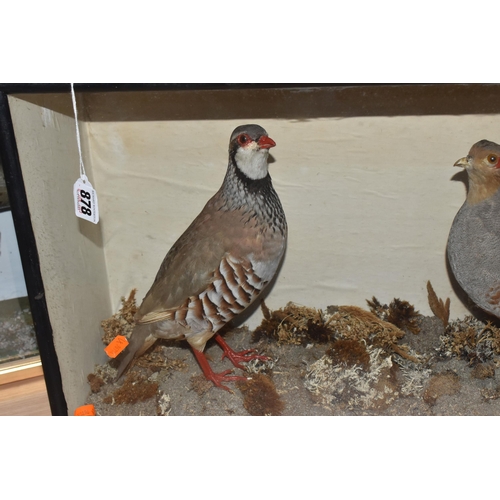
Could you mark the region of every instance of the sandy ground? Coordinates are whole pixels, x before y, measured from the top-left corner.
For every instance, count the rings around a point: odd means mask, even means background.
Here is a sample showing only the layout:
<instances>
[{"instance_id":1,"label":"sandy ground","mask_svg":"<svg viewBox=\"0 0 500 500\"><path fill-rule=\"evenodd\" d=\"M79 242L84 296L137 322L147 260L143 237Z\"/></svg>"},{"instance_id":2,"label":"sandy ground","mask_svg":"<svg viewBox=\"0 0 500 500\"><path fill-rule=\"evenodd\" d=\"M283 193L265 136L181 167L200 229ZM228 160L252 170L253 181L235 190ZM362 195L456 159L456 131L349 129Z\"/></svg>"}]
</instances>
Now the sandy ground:
<instances>
[{"instance_id":1,"label":"sandy ground","mask_svg":"<svg viewBox=\"0 0 500 500\"><path fill-rule=\"evenodd\" d=\"M246 372L236 368L233 374L245 376L242 381L227 383L232 392L217 388L205 379L189 347L183 342L159 342L118 382L114 382L114 361L96 369L89 377L91 389L87 402L94 405L98 415L295 415L500 415L500 375L497 369L500 362L500 329L469 316L463 320L449 322L444 318L422 316L403 300L386 305L375 303L365 309L351 306L330 307L325 311L290 304L277 311L264 311L267 318L254 333L245 328L226 329L224 337L234 350L253 348L270 359L266 362L252 361L246 364ZM205 351L215 372L234 368L227 359L221 360L221 348L212 340Z\"/></svg>"}]
</instances>

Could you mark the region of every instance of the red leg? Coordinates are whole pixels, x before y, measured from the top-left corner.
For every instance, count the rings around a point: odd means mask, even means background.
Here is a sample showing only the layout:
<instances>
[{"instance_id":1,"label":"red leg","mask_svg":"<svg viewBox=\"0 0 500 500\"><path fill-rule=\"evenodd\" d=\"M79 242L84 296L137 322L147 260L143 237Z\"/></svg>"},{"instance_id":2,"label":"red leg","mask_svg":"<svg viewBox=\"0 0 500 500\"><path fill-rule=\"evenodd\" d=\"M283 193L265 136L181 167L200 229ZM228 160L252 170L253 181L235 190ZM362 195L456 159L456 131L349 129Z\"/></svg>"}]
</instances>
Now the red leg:
<instances>
[{"instance_id":1,"label":"red leg","mask_svg":"<svg viewBox=\"0 0 500 500\"><path fill-rule=\"evenodd\" d=\"M232 392L228 387L224 386L221 382L235 381L242 380L246 380L246 377L232 375L232 376L227 375L233 371L231 370L226 370L220 373L215 373L210 366L206 357L204 353L193 348L193 352L206 378L214 383L215 386L222 388L230 392Z\"/></svg>"},{"instance_id":2,"label":"red leg","mask_svg":"<svg viewBox=\"0 0 500 500\"><path fill-rule=\"evenodd\" d=\"M244 369L244 367L238 363L243 362L247 362L256 359L266 361L269 359L268 357L254 354L249 354L255 352L255 349L250 349L242 351L237 352L232 349L225 341L220 334L216 334L214 338L223 350L222 360L226 357L232 362L235 367L242 369Z\"/></svg>"}]
</instances>

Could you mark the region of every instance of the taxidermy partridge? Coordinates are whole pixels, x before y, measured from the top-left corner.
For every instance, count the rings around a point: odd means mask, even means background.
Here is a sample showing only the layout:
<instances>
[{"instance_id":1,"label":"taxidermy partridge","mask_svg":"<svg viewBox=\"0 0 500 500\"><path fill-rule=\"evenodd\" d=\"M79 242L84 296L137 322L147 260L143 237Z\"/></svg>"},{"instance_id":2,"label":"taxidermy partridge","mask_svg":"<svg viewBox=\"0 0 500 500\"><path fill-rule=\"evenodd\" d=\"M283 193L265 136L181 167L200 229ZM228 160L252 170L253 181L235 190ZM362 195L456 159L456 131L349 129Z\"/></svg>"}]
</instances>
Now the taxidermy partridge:
<instances>
[{"instance_id":1,"label":"taxidermy partridge","mask_svg":"<svg viewBox=\"0 0 500 500\"><path fill-rule=\"evenodd\" d=\"M262 127L251 124L237 127L230 137L228 167L222 186L169 251L162 263L154 281L136 314L136 324L118 370L117 378L121 377L135 358L141 355L159 339L185 339L190 345L205 376L217 386L229 390L222 382L237 380L244 378L229 374L231 369L220 373L213 372L203 352L207 341L213 336L223 350L222 358L227 357L237 368L243 368L240 362L266 358L253 354L253 350L234 352L217 332L228 322L248 307L259 295L274 276L285 251L287 236L287 224L283 209L268 172L269 149L277 145Z\"/></svg>"},{"instance_id":2,"label":"taxidermy partridge","mask_svg":"<svg viewBox=\"0 0 500 500\"><path fill-rule=\"evenodd\" d=\"M454 165L466 169L469 181L469 186L466 200L455 217L450 231L447 248L447 254L451 269L460 286L479 307L500 318L500 260L499 256L500 238L500 146L493 142L482 140L472 146L467 156L458 160Z\"/></svg>"}]
</instances>

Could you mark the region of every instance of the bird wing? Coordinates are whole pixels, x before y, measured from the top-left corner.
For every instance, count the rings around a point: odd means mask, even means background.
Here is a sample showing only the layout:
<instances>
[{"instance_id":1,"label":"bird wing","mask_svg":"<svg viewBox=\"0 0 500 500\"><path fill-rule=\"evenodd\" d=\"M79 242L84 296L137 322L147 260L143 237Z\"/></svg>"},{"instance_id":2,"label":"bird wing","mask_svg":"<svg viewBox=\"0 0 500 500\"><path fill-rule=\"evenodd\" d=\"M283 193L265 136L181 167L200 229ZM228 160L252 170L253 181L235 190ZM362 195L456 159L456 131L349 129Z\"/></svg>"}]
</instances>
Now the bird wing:
<instances>
[{"instance_id":1,"label":"bird wing","mask_svg":"<svg viewBox=\"0 0 500 500\"><path fill-rule=\"evenodd\" d=\"M249 218L242 212L217 210L218 205L216 195L207 204L199 215L171 248L161 265L154 282L141 304L136 317L137 323L150 323L173 318L176 310L184 304L187 298L197 295L206 289L213 280L223 258L231 254L237 260L238 256L244 257L249 248L257 243L255 229L241 222Z\"/></svg>"}]
</instances>

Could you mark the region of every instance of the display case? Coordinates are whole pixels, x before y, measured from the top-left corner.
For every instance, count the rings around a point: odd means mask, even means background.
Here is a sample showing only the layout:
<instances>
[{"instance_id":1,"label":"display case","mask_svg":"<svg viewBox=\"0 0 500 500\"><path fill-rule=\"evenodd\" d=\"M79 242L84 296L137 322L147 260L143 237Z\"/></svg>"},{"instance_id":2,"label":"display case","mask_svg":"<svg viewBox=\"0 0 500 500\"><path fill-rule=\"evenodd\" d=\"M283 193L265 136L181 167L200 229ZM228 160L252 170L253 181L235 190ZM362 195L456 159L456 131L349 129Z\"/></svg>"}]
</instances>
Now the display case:
<instances>
[{"instance_id":1,"label":"display case","mask_svg":"<svg viewBox=\"0 0 500 500\"><path fill-rule=\"evenodd\" d=\"M97 363L105 363L100 322L117 311L121 298L137 287L139 301L147 291L165 254L221 184L226 168L229 135L238 124L259 123L278 144L272 151L270 173L288 219L289 239L284 262L265 300L269 308L280 308L290 301L318 308L346 304L364 307L372 295L387 303L397 296L411 302L421 313L430 314L426 284L429 279L438 295L451 298L451 318L466 315L468 306L458 294L446 266L445 251L448 233L455 214L465 199L465 178L452 164L480 139L499 140L500 85L101 85L75 84L84 166L99 198L100 222L96 225L75 217L72 188L80 173L70 84L0 85L0 90L0 146L31 307L53 415L72 414L85 400L89 392L87 377ZM262 313L257 306L243 319L252 327L261 321Z\"/></svg>"}]
</instances>

